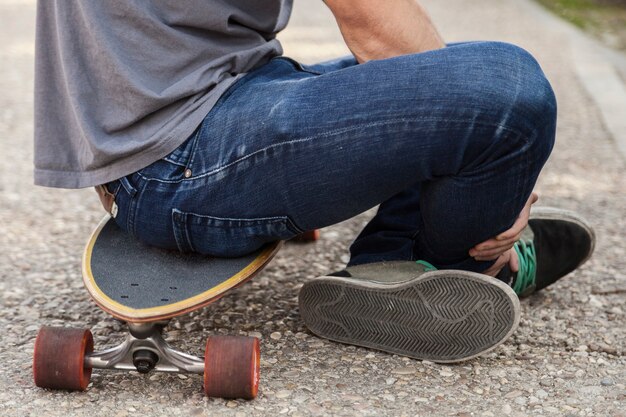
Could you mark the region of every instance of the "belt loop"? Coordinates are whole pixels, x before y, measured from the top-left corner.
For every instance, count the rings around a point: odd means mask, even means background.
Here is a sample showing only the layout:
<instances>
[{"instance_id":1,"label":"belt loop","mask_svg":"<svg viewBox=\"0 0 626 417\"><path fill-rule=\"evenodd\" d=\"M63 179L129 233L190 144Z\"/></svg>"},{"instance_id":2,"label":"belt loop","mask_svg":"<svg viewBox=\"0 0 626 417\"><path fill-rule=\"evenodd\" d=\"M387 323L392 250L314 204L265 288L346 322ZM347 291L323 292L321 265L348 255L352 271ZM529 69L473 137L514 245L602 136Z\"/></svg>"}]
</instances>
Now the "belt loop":
<instances>
[{"instance_id":1,"label":"belt loop","mask_svg":"<svg viewBox=\"0 0 626 417\"><path fill-rule=\"evenodd\" d=\"M131 184L127 177L123 177L119 179L119 180L122 186L130 196L130 197L134 197L134 196L137 192L136 188Z\"/></svg>"}]
</instances>

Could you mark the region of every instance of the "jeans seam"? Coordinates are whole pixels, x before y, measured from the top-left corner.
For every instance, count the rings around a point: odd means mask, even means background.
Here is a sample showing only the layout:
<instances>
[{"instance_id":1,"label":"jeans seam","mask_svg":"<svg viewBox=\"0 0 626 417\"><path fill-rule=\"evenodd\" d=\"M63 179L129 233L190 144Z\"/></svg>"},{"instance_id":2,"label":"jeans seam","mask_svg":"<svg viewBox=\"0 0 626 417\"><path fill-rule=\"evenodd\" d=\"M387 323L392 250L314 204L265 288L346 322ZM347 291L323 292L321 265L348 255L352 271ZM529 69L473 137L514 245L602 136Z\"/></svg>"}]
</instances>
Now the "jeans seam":
<instances>
[{"instance_id":1,"label":"jeans seam","mask_svg":"<svg viewBox=\"0 0 626 417\"><path fill-rule=\"evenodd\" d=\"M197 217L210 219L227 222L236 222L241 221L248 222L261 221L259 222L268 221L272 221L285 222L285 225L295 233L299 234L304 232L304 230L295 224L289 215L277 216L261 217L247 218L236 218L212 216L188 211L184 211L177 209L173 209L173 211L186 220L189 213L190 214ZM231 226L213 226L211 227L228 228Z\"/></svg>"},{"instance_id":2,"label":"jeans seam","mask_svg":"<svg viewBox=\"0 0 626 417\"><path fill-rule=\"evenodd\" d=\"M420 229L418 227L415 232L411 237L412 244L409 258L410 262L415 260L415 254L417 247L417 238L420 233Z\"/></svg>"},{"instance_id":3,"label":"jeans seam","mask_svg":"<svg viewBox=\"0 0 626 417\"><path fill-rule=\"evenodd\" d=\"M229 221L233 222L242 221L246 221L250 222L257 221L274 221L272 220L285 221L288 216L257 217L259 218L226 218L200 214L193 212L185 212L178 210L176 210L180 213L184 213L185 214L189 213L197 217L217 220L222 221ZM220 226L212 226L215 227L222 227Z\"/></svg>"},{"instance_id":4,"label":"jeans seam","mask_svg":"<svg viewBox=\"0 0 626 417\"><path fill-rule=\"evenodd\" d=\"M186 252L188 244L185 242L182 242L183 238L180 223L183 223L177 218L183 215L182 213L175 209L172 209L171 214L171 218L173 230L174 238L177 247L180 252ZM184 243L187 245L182 244Z\"/></svg>"},{"instance_id":5,"label":"jeans seam","mask_svg":"<svg viewBox=\"0 0 626 417\"><path fill-rule=\"evenodd\" d=\"M304 233L304 229L303 229L299 226L292 220L291 216L286 215L286 224L288 228L291 228L292 232L294 232L296 235Z\"/></svg>"},{"instance_id":6,"label":"jeans seam","mask_svg":"<svg viewBox=\"0 0 626 417\"><path fill-rule=\"evenodd\" d=\"M110 193L116 198L119 191L122 186L120 181L118 180L116 180L117 182L116 186L115 186L113 191L109 190L108 185L111 183L107 183L105 187L109 193Z\"/></svg>"},{"instance_id":7,"label":"jeans seam","mask_svg":"<svg viewBox=\"0 0 626 417\"><path fill-rule=\"evenodd\" d=\"M335 136L339 134L345 133L365 128L372 127L383 126L402 123L413 122L416 120L405 118L393 119L379 122L375 122L348 127L334 130L317 135L275 143L243 156L223 166L196 176L174 180L165 180L154 178L152 180L162 183L177 183L194 180L214 175L258 154L262 153L270 149L281 147L287 145L299 143L305 143L317 139ZM514 129L495 123L473 122L476 125L501 128L502 129L516 134L520 136L525 136ZM453 123L467 123L467 120L461 120L442 118L425 118L418 121L431 121Z\"/></svg>"},{"instance_id":8,"label":"jeans seam","mask_svg":"<svg viewBox=\"0 0 626 417\"><path fill-rule=\"evenodd\" d=\"M127 229L133 237L138 237L135 229L135 220L137 216L140 206L141 199L148 184L150 180L146 179L141 185L133 197L129 198L129 205L127 221ZM139 174L139 176L145 179L146 178Z\"/></svg>"},{"instance_id":9,"label":"jeans seam","mask_svg":"<svg viewBox=\"0 0 626 417\"><path fill-rule=\"evenodd\" d=\"M172 226L176 245L179 251L184 252L197 252L190 233L190 222L193 217L197 217L226 222L254 222L259 221L263 227L266 224L278 224L285 227L285 231L291 233L295 236L304 232L292 220L289 215L248 218L238 218L222 217L200 214L190 211L184 211L174 208L171 212ZM233 225L216 225L212 224L207 227L221 229L232 229ZM293 236L281 237L275 239L289 239ZM233 226L237 228L242 226Z\"/></svg>"},{"instance_id":10,"label":"jeans seam","mask_svg":"<svg viewBox=\"0 0 626 417\"><path fill-rule=\"evenodd\" d=\"M185 166L185 170L186 170L193 166L193 164L195 153L197 148L197 144L199 141L199 136L204 127L204 125L202 125L197 129L196 133L193 138L193 143L192 141L189 157L187 160L187 164Z\"/></svg>"},{"instance_id":11,"label":"jeans seam","mask_svg":"<svg viewBox=\"0 0 626 417\"><path fill-rule=\"evenodd\" d=\"M460 171L455 176L462 177L466 177L469 175L475 175L481 172L484 168L484 164L479 164L478 166L472 167L468 170L463 166ZM524 148L529 145L530 139L529 137L514 130L509 130L515 134L514 140L519 141L519 140L523 141L523 145L521 145L521 148Z\"/></svg>"},{"instance_id":12,"label":"jeans seam","mask_svg":"<svg viewBox=\"0 0 626 417\"><path fill-rule=\"evenodd\" d=\"M163 158L163 160L174 165L176 165L182 167L186 167L186 165L184 164L182 164L171 159L167 156Z\"/></svg>"},{"instance_id":13,"label":"jeans seam","mask_svg":"<svg viewBox=\"0 0 626 417\"><path fill-rule=\"evenodd\" d=\"M130 182L127 177L123 177L119 179L119 181L122 187L131 198L137 193L137 189Z\"/></svg>"},{"instance_id":14,"label":"jeans seam","mask_svg":"<svg viewBox=\"0 0 626 417\"><path fill-rule=\"evenodd\" d=\"M184 220L182 224L184 226L183 230L184 232L185 240L190 251L192 252L196 252L196 250L192 242L192 241L187 223L187 215L185 215Z\"/></svg>"},{"instance_id":15,"label":"jeans seam","mask_svg":"<svg viewBox=\"0 0 626 417\"><path fill-rule=\"evenodd\" d=\"M275 58L276 59L282 62L286 62L292 68L297 71L312 75L323 75L324 73L317 71L305 68L305 65L299 62L292 58L283 55Z\"/></svg>"},{"instance_id":16,"label":"jeans seam","mask_svg":"<svg viewBox=\"0 0 626 417\"><path fill-rule=\"evenodd\" d=\"M187 169L191 164L191 160L193 156L193 152L195 151L196 147L197 140L199 133L202 129L202 124L197 127L192 135L179 146L184 146L191 140L191 148L187 156L184 160L185 162L182 163L178 161L174 161L174 160L168 157L171 155L168 155L162 159L167 162Z\"/></svg>"},{"instance_id":17,"label":"jeans seam","mask_svg":"<svg viewBox=\"0 0 626 417\"><path fill-rule=\"evenodd\" d=\"M172 211L172 225L174 233L175 242L180 252L195 252L195 249L190 234L189 236L188 217L187 212L182 211L174 208Z\"/></svg>"}]
</instances>

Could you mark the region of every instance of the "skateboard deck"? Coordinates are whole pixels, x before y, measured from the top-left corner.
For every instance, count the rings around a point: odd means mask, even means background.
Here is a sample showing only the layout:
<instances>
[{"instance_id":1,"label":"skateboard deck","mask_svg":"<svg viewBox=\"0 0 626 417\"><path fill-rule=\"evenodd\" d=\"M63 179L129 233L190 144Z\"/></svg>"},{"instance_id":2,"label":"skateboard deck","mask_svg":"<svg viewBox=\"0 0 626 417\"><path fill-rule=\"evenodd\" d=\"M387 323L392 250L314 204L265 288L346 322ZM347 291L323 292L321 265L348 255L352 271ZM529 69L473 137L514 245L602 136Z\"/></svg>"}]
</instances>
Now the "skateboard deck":
<instances>
[{"instance_id":1,"label":"skateboard deck","mask_svg":"<svg viewBox=\"0 0 626 417\"><path fill-rule=\"evenodd\" d=\"M226 292L250 279L270 261L281 247L282 241L270 243L253 253L238 258L218 258L192 253L184 253L147 246L120 229L112 218L107 216L93 232L86 246L83 257L83 278L85 286L93 299L102 309L119 319L136 323L150 322L174 317L208 305Z\"/></svg>"}]
</instances>

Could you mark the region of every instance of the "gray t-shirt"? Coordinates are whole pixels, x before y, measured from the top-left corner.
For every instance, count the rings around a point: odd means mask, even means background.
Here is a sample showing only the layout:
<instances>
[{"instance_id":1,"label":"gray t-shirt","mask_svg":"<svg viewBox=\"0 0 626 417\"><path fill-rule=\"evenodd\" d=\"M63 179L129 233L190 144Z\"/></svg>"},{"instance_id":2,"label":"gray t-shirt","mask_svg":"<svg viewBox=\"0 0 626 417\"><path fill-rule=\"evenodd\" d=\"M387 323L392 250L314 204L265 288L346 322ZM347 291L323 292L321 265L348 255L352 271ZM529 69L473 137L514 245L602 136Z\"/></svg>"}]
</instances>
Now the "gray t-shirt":
<instances>
[{"instance_id":1,"label":"gray t-shirt","mask_svg":"<svg viewBox=\"0 0 626 417\"><path fill-rule=\"evenodd\" d=\"M283 52L274 35L286 26L292 7L291 0L39 0L37 14L35 93L35 184L52 187L79 188L105 183L137 171L170 153L190 136L225 90L245 73Z\"/></svg>"}]
</instances>

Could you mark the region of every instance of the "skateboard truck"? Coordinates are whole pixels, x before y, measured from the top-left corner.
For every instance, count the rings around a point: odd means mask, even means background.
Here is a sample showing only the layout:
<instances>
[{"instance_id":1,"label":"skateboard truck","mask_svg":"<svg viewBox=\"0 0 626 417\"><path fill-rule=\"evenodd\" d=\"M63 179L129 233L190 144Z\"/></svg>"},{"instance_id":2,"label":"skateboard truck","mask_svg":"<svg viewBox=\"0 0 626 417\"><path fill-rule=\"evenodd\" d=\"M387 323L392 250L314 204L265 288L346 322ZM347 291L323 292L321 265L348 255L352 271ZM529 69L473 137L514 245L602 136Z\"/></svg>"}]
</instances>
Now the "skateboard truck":
<instances>
[{"instance_id":1,"label":"skateboard truck","mask_svg":"<svg viewBox=\"0 0 626 417\"><path fill-rule=\"evenodd\" d=\"M171 348L162 335L163 328L167 325L168 321L150 323L128 323L129 332L125 340L118 346L99 352L94 352L86 355L84 362L85 367L99 369L136 370L141 373L148 373L152 370L162 372L182 372L204 374L204 358L189 355Z\"/></svg>"},{"instance_id":2,"label":"skateboard truck","mask_svg":"<svg viewBox=\"0 0 626 417\"><path fill-rule=\"evenodd\" d=\"M117 346L98 352L93 352L93 338L90 330L55 327L42 327L38 334L35 345L33 373L36 385L45 388L69 390L86 390L93 369L135 370L141 373L147 373L152 371L165 372L196 373L204 376L204 390L207 395L213 397L254 399L258 391L260 356L259 339L241 336L212 336L207 339L204 358L180 352L170 347L163 337L162 332L169 320L147 323L128 323L129 332L124 341Z\"/></svg>"}]
</instances>

